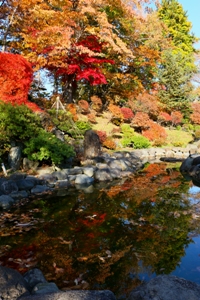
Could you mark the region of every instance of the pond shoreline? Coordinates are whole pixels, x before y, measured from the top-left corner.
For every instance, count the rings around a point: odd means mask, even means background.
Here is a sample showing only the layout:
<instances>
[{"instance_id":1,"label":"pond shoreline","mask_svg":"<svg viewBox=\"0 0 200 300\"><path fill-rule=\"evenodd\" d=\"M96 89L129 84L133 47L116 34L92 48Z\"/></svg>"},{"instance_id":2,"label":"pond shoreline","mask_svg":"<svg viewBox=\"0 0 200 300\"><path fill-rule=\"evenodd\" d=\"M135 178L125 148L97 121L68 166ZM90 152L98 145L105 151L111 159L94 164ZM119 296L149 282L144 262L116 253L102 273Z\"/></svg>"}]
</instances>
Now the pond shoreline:
<instances>
[{"instance_id":1,"label":"pond shoreline","mask_svg":"<svg viewBox=\"0 0 200 300\"><path fill-rule=\"evenodd\" d=\"M123 173L125 179L141 169L146 162L174 161L181 161L188 157L189 153L194 153L198 152L198 147L191 146L185 149L178 148L168 149L156 149L153 153L153 149L145 149L128 152L124 150L123 155L118 152L111 155L106 155L100 158L105 160L100 162L95 160L87 162L85 166L62 170L42 169L40 171L41 173L35 176L30 176L23 173L15 173L4 180L0 181L0 185L7 191L12 190L11 194L5 194L7 197L15 195L22 196L25 191L28 197L22 198L15 198L12 204L22 199L36 198L37 196L50 194L54 191L58 191L63 189L69 192L71 188L80 189L88 193L96 181L95 179L89 184L79 184L75 183L75 178L83 179L87 177L94 178L95 172L100 170L104 176L100 177L104 180L105 168L108 175L118 168L118 173L112 173L122 177ZM107 300L117 300L116 296L109 290L96 291L84 290L84 287L76 287L80 290L71 290L65 291L59 290L55 283L46 280L39 269L34 268L25 273L23 276L15 270L0 266L0 277L4 278L0 281L3 283L2 288L0 282L0 297L2 292L9 297L4 299L45 300L76 300L86 299ZM127 299L132 300L139 294L141 300L146 299L150 296L150 290L156 286L157 297L164 293L162 300L172 300L161 290L165 288L160 282L166 286L170 283L170 290L175 290L181 286L180 298L177 297L176 300L188 299L183 296L191 293L200 298L200 286L189 281L173 276L163 275L163 277L158 276L149 282L133 290ZM196 203L191 210L193 220L198 219L200 215L200 204ZM13 288L13 282L9 282L10 277L5 274L11 272L16 281ZM111 176L106 181L111 184L116 179ZM123 170L122 165L126 163L132 163L126 167L130 169ZM25 276L29 277L28 283L23 281ZM107 184L103 180L98 183ZM168 152L168 156L163 155ZM10 208L10 202L9 205L6 209ZM119 161L121 167L119 170ZM34 278L38 278L36 282ZM23 184L25 187L23 190Z\"/></svg>"},{"instance_id":2,"label":"pond shoreline","mask_svg":"<svg viewBox=\"0 0 200 300\"><path fill-rule=\"evenodd\" d=\"M170 148L160 148L138 149L130 151L117 151L111 154L104 153L99 157L84 161L82 166L65 169L53 168L54 167L38 168L36 171L36 175L28 175L22 172L15 172L9 176L0 178L0 209L8 209L17 201L35 196L49 194L56 190L73 188L80 189L87 191L95 182L111 182L115 180L128 177L140 170L146 162L157 162L162 160L181 161L188 157L189 154L197 153L199 149L199 142L194 144L190 144L185 148L178 147Z\"/></svg>"}]
</instances>

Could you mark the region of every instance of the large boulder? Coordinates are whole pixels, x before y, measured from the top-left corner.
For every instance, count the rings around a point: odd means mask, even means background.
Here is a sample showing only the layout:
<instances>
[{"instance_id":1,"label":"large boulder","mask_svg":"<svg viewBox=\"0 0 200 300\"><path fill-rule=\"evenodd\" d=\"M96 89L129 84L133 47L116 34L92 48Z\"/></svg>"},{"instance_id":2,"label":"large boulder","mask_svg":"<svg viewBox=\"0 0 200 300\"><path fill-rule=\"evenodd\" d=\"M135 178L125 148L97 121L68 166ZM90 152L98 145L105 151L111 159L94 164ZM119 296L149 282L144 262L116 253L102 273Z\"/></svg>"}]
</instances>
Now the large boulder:
<instances>
[{"instance_id":1,"label":"large boulder","mask_svg":"<svg viewBox=\"0 0 200 300\"><path fill-rule=\"evenodd\" d=\"M87 290L73 290L69 291L56 293L51 293L40 295L33 295L21 298L21 300L68 300L116 300L115 296L114 295L111 291L107 290L98 291L92 290L93 291Z\"/></svg>"},{"instance_id":2,"label":"large boulder","mask_svg":"<svg viewBox=\"0 0 200 300\"><path fill-rule=\"evenodd\" d=\"M22 152L21 149L21 147L17 146L16 147L12 147L9 152L8 157L8 161L10 168L12 168L14 170L18 170L20 168Z\"/></svg>"},{"instance_id":3,"label":"large boulder","mask_svg":"<svg viewBox=\"0 0 200 300\"><path fill-rule=\"evenodd\" d=\"M99 137L95 132L96 131L91 130L87 130L85 133L84 138L84 159L92 158L94 157L98 157L100 155L101 151L101 143Z\"/></svg>"},{"instance_id":4,"label":"large boulder","mask_svg":"<svg viewBox=\"0 0 200 300\"><path fill-rule=\"evenodd\" d=\"M19 298L20 296L25 295L29 295L28 287L26 282L23 277L18 271L8 268L0 266L0 299L5 300L14 300Z\"/></svg>"},{"instance_id":5,"label":"large boulder","mask_svg":"<svg viewBox=\"0 0 200 300\"><path fill-rule=\"evenodd\" d=\"M200 300L200 285L197 284L190 281L185 280L185 279L170 275L160 275L146 283L133 290L129 296L127 300Z\"/></svg>"},{"instance_id":6,"label":"large boulder","mask_svg":"<svg viewBox=\"0 0 200 300\"><path fill-rule=\"evenodd\" d=\"M196 166L200 164L200 155L198 154L192 154L192 155L190 154L182 163L180 167L181 174L182 173L187 173Z\"/></svg>"}]
</instances>

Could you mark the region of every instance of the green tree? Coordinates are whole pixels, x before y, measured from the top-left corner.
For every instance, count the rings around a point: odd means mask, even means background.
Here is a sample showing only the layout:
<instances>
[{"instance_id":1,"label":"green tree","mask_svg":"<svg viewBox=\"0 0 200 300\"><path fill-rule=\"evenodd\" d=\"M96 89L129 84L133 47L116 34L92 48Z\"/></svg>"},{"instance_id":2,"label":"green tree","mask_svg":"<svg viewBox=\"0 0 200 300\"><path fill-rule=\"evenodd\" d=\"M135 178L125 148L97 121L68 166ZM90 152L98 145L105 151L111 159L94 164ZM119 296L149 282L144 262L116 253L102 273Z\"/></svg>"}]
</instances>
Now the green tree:
<instances>
[{"instance_id":1,"label":"green tree","mask_svg":"<svg viewBox=\"0 0 200 300\"><path fill-rule=\"evenodd\" d=\"M184 55L189 55L195 53L194 44L197 40L197 38L191 33L192 24L188 19L187 13L183 8L181 4L176 0L162 0L160 7L158 9L158 13L161 20L166 24L168 28L167 32L165 32L165 37L170 37L175 47L175 52L180 52Z\"/></svg>"},{"instance_id":2,"label":"green tree","mask_svg":"<svg viewBox=\"0 0 200 300\"><path fill-rule=\"evenodd\" d=\"M166 51L163 54L163 62L158 72L158 77L160 84L161 88L159 91L159 97L161 102L163 106L163 109L170 113L171 111L176 110L180 111L186 116L187 116L189 108L188 104L190 99L189 95L192 89L192 85L191 85L190 81L192 73L188 66L186 69L187 58L180 54L182 53L175 54L170 51Z\"/></svg>"}]
</instances>

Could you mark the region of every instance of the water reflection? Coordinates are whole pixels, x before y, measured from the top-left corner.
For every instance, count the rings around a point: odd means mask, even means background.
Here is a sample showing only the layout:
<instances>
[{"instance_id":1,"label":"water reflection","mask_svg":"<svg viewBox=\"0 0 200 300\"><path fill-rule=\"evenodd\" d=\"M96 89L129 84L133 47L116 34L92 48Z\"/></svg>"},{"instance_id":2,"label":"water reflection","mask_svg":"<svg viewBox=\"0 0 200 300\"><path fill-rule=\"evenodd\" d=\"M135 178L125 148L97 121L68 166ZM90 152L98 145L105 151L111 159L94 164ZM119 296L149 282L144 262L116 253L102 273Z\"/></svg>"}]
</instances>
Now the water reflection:
<instances>
[{"instance_id":1,"label":"water reflection","mask_svg":"<svg viewBox=\"0 0 200 300\"><path fill-rule=\"evenodd\" d=\"M162 163L149 165L143 172L115 184L106 186L96 186L88 194L83 191L75 192L65 191L63 196L54 195L53 197L37 199L22 206L17 207L6 216L5 212L1 217L2 231L0 241L1 256L0 261L4 265L18 269L22 272L35 266L41 269L45 275L47 280L56 282L60 288L111 289L117 296L126 294L135 287L140 284L144 274L150 277L154 274L168 274L175 270L185 253L185 249L193 240L188 236L191 231L191 204L189 198L191 183L182 177L177 166ZM32 222L32 226L16 226L23 223Z\"/></svg>"}]
</instances>

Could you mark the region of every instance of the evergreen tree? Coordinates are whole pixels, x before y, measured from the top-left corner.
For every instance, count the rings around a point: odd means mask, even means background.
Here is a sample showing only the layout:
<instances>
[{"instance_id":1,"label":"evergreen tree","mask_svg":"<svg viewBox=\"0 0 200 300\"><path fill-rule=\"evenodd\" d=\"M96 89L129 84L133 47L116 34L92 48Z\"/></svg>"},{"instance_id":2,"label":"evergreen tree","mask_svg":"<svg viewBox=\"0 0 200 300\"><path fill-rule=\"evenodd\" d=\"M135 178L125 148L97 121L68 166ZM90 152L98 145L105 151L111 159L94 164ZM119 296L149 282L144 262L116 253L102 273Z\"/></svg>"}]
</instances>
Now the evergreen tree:
<instances>
[{"instance_id":1,"label":"evergreen tree","mask_svg":"<svg viewBox=\"0 0 200 300\"><path fill-rule=\"evenodd\" d=\"M192 74L190 69L185 67L187 64L187 58L182 55L181 53L175 54L170 51L166 51L163 54L163 61L162 65L159 70L158 74L158 78L160 83L161 88L159 92L159 96L160 100L163 105L163 109L169 112L176 111L181 111L186 117L189 111L190 93L192 89L192 85L190 81Z\"/></svg>"},{"instance_id":2,"label":"evergreen tree","mask_svg":"<svg viewBox=\"0 0 200 300\"><path fill-rule=\"evenodd\" d=\"M162 0L160 5L158 8L158 13L161 20L167 25L167 29L163 35L167 38L171 38L172 44L171 50L165 51L162 54L163 62L159 69L159 76L160 84L164 88L160 90L159 94L161 102L167 111L171 112L171 110L180 110L186 117L189 110L190 93L192 90L191 79L196 70L194 55L195 51L194 44L198 39L191 33L192 23L188 19L187 14L180 3L176 0Z\"/></svg>"},{"instance_id":3,"label":"evergreen tree","mask_svg":"<svg viewBox=\"0 0 200 300\"><path fill-rule=\"evenodd\" d=\"M160 7L158 9L158 13L161 20L166 24L168 28L168 32L165 33L165 36L171 38L173 43L175 47L175 52L181 52L183 56L184 55L190 55L195 53L194 44L197 40L197 38L191 33L192 24L188 19L187 12L185 12L181 4L176 0L162 0Z\"/></svg>"}]
</instances>

